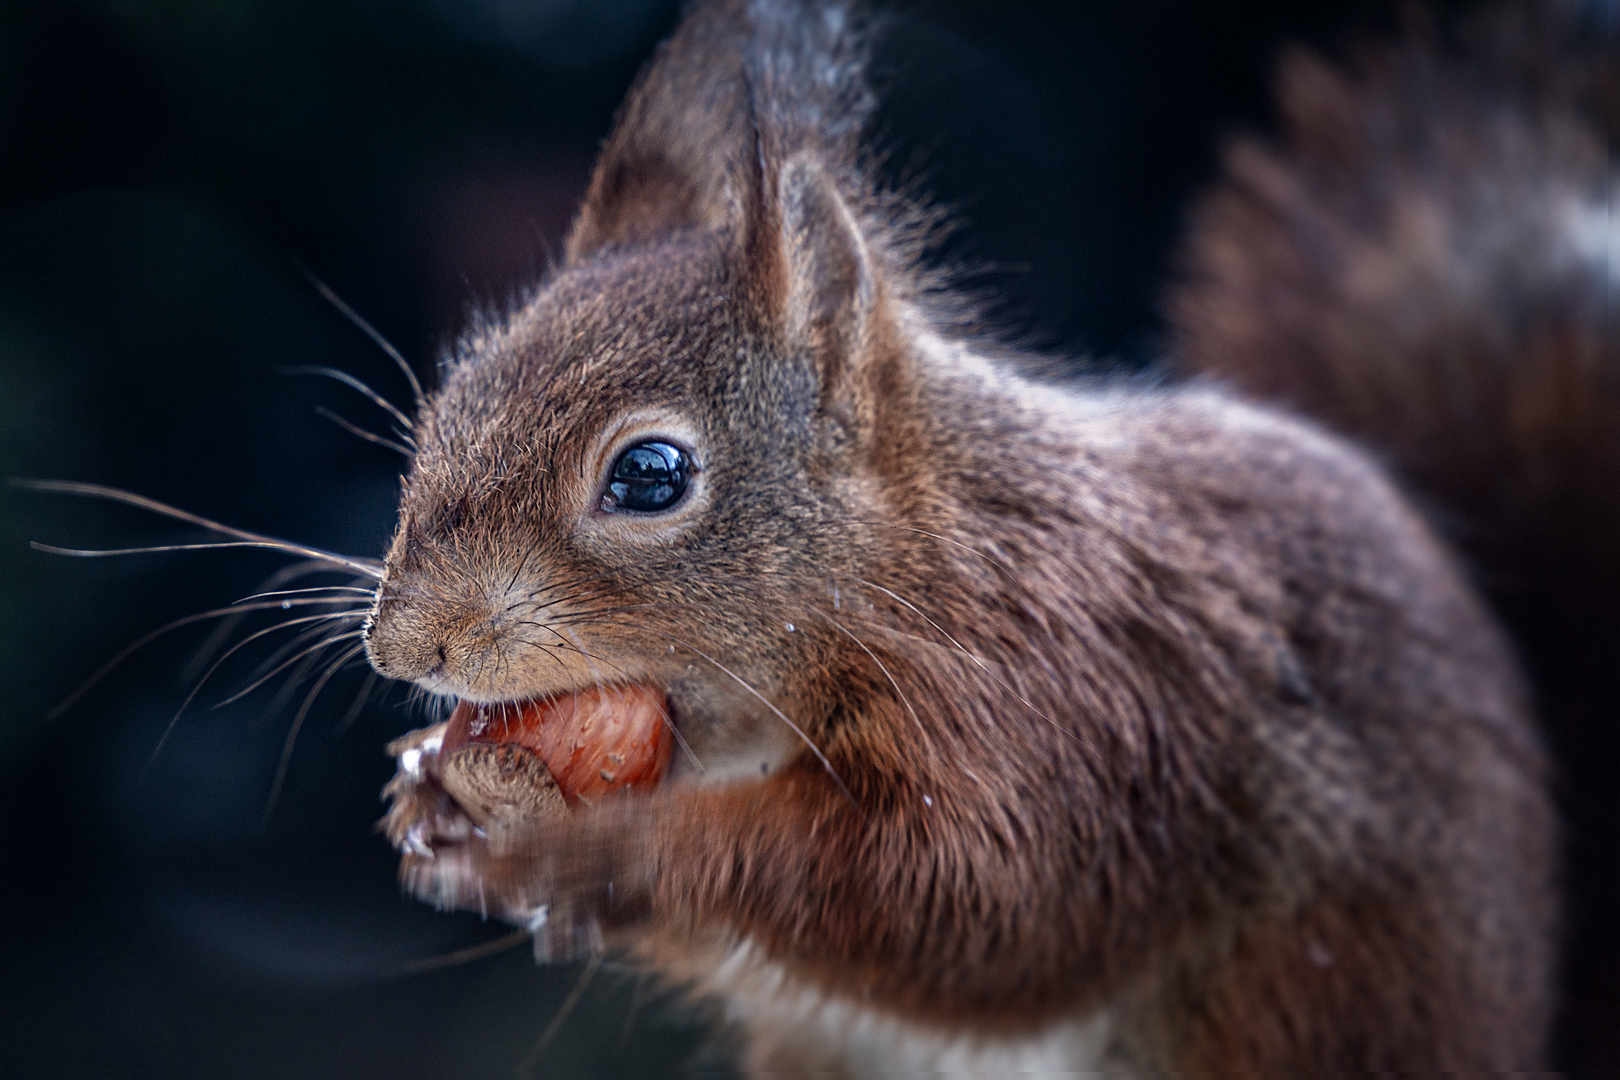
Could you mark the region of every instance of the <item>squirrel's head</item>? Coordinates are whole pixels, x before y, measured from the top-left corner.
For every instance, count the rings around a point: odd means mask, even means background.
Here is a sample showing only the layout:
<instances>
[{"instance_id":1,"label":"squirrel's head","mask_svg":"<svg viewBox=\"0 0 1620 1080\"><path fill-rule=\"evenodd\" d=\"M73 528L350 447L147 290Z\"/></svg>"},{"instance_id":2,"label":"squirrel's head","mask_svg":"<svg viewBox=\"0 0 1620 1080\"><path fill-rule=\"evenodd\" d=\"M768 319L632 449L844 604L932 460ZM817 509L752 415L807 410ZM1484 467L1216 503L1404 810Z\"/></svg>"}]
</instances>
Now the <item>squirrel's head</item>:
<instances>
[{"instance_id":1,"label":"squirrel's head","mask_svg":"<svg viewBox=\"0 0 1620 1080\"><path fill-rule=\"evenodd\" d=\"M851 105L857 87L826 86L817 107L786 99L789 62L760 37L787 34L799 50L848 51L847 30L811 12L796 16L814 25L765 24L722 2L708 19L689 20L640 80L603 152L560 268L522 307L465 335L415 426L417 449L366 640L376 670L460 698L506 702L612 683L653 684L666 694L688 741L703 748L768 744L771 757L793 743L781 714L813 726L831 709L839 659L851 648L830 613L871 601L858 586L896 548L894 499L915 500L913 406L895 254L874 216L879 205L855 166L854 127L831 139L826 109Z\"/></svg>"}]
</instances>

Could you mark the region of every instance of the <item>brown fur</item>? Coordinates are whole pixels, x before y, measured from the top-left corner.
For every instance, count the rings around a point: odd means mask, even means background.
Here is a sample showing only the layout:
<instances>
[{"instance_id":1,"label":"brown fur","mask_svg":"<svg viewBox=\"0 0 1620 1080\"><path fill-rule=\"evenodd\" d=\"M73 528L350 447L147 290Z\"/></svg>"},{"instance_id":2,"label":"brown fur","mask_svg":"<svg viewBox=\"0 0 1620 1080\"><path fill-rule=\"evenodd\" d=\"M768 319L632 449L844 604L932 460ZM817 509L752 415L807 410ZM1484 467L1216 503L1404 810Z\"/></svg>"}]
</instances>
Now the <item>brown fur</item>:
<instances>
[{"instance_id":1,"label":"brown fur","mask_svg":"<svg viewBox=\"0 0 1620 1080\"><path fill-rule=\"evenodd\" d=\"M1620 745L1620 419L1620 364L1613 331L1614 275L1598 247L1615 245L1612 148L1620 127L1620 95L1608 43L1554 8L1535 12L1509 7L1450 29L1422 24L1400 45L1362 49L1344 66L1296 52L1282 64L1280 96L1285 127L1279 144L1241 139L1228 152L1226 180L1199 206L1170 303L1177 359L1189 371L1215 373L1248 393L1308 411L1383 452L1407 485L1444 512L1444 528L1465 552L1526 655L1563 776L1562 794L1573 825L1571 880L1575 902L1564 1057L1579 1068L1607 1073L1620 1064L1620 941L1610 925L1620 892L1614 868L1620 825L1612 792Z\"/></svg>"},{"instance_id":2,"label":"brown fur","mask_svg":"<svg viewBox=\"0 0 1620 1080\"><path fill-rule=\"evenodd\" d=\"M1512 654L1448 555L1372 464L1314 428L1204 389L1038 385L944 334L946 297L914 265L920 221L871 189L855 141L868 106L851 17L805 6L721 1L697 7L638 84L607 146L560 271L508 318L473 328L417 422L417 452L367 642L377 670L456 696L498 701L627 680L660 686L697 760L658 791L521 831L446 841L402 870L419 895L520 917L549 904L539 944L555 956L608 940L673 973L743 997L720 957L744 942L783 1000L803 994L938 1039L1024 1040L1099 1015L1109 1022L1103 1061L1142 1070L1470 1070L1537 1068L1548 1014L1554 844L1541 755ZM686 441L701 468L690 498L662 515L603 514L598 492L616 448L648 433ZM756 1065L855 1065L788 1008L748 1000L757 1017Z\"/></svg>"}]
</instances>

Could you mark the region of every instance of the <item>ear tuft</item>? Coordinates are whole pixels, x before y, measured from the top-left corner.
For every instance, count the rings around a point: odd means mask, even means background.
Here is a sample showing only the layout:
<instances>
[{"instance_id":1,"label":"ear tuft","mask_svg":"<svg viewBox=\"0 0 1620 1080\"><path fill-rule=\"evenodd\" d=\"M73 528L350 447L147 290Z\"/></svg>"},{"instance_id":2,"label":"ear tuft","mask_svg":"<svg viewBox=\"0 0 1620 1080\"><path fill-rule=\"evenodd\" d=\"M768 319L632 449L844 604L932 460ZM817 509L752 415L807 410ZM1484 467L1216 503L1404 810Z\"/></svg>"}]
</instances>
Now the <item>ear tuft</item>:
<instances>
[{"instance_id":1,"label":"ear tuft","mask_svg":"<svg viewBox=\"0 0 1620 1080\"><path fill-rule=\"evenodd\" d=\"M746 0L710 0L695 6L642 72L616 117L614 129L604 146L567 243L567 260L575 264L604 248L638 244L687 230L715 231L735 222L735 175L751 140L752 118L744 73L755 29L746 15Z\"/></svg>"},{"instance_id":2,"label":"ear tuft","mask_svg":"<svg viewBox=\"0 0 1620 1080\"><path fill-rule=\"evenodd\" d=\"M870 252L855 217L831 176L814 157L804 153L787 161L779 172L777 190L786 293L779 306L788 340L809 350L821 365L824 386L831 388L863 347L878 291Z\"/></svg>"},{"instance_id":3,"label":"ear tuft","mask_svg":"<svg viewBox=\"0 0 1620 1080\"><path fill-rule=\"evenodd\" d=\"M741 238L770 196L760 188L777 164L808 153L825 168L857 160L858 140L876 102L864 78L867 22L859 7L836 0L698 0L641 74L614 122L567 244L567 262L575 264L604 249L641 244L693 230ZM797 176L786 184L783 194L805 179Z\"/></svg>"}]
</instances>

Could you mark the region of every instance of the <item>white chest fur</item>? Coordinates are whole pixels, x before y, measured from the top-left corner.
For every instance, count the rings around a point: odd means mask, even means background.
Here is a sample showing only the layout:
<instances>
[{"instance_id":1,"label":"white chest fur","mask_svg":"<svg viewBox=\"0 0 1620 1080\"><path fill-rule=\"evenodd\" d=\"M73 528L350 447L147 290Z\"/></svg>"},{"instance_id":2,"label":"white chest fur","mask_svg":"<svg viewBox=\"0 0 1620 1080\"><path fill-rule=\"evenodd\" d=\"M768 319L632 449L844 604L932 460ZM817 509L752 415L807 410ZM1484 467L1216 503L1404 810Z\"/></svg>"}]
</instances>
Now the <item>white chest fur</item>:
<instances>
[{"instance_id":1,"label":"white chest fur","mask_svg":"<svg viewBox=\"0 0 1620 1080\"><path fill-rule=\"evenodd\" d=\"M722 1000L725 1018L748 1031L751 1043L746 1062L756 1074L838 1076L859 1080L900 1077L1071 1077L1092 1072L1127 1078L1134 1073L1118 1054L1111 1015L1105 1011L1057 1023L1036 1034L1014 1039L992 1039L912 1025L848 998L833 998L797 982L753 944L745 941L729 950L699 985Z\"/></svg>"}]
</instances>

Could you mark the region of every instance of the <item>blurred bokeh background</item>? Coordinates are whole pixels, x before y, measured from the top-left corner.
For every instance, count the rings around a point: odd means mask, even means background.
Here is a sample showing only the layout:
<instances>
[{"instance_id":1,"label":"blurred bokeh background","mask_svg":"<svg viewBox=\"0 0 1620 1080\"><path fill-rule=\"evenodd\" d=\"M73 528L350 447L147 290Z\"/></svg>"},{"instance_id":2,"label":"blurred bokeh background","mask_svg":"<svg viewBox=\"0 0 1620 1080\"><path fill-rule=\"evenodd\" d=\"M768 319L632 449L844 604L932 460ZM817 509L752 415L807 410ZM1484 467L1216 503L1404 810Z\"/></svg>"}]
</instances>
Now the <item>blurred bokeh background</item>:
<instances>
[{"instance_id":1,"label":"blurred bokeh background","mask_svg":"<svg viewBox=\"0 0 1620 1080\"><path fill-rule=\"evenodd\" d=\"M403 402L407 388L386 357L315 291L300 267L318 275L402 350L425 380L471 304L500 304L544 269L560 242L619 98L678 8L661 0L0 0L0 474L115 484L242 527L372 557L389 536L401 459L323 420L318 405L379 430L387 419L344 385L279 372L288 365L333 365ZM208 627L189 626L142 649L56 719L46 714L119 650L157 625L252 594L287 559L232 550L75 561L29 550L28 540L88 548L199 540L196 531L121 506L8 490L0 493L0 913L0 1071L9 1076L178 1075L365 1077L659 1076L724 1063L701 1017L611 964L596 973L567 1017L554 1024L583 969L536 967L524 948L411 975L407 965L498 938L505 928L431 912L397 894L392 853L372 829L391 764L381 746L422 719L398 689L353 706L365 677L359 665L337 673L311 708L269 818L264 809L303 689L278 702L274 685L217 710L278 641L223 667L152 755L197 675L187 667ZM923 177L964 223L943 257L971 263L1009 333L1067 355L1150 363L1160 337L1156 299L1190 194L1212 174L1222 136L1266 125L1268 73L1282 42L1334 45L1395 24L1384 0L1106 1L1066 4L916 0L895 11L880 48L881 136L896 177Z\"/></svg>"}]
</instances>

